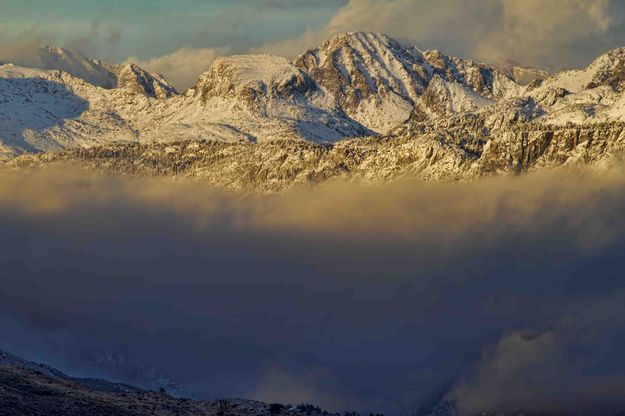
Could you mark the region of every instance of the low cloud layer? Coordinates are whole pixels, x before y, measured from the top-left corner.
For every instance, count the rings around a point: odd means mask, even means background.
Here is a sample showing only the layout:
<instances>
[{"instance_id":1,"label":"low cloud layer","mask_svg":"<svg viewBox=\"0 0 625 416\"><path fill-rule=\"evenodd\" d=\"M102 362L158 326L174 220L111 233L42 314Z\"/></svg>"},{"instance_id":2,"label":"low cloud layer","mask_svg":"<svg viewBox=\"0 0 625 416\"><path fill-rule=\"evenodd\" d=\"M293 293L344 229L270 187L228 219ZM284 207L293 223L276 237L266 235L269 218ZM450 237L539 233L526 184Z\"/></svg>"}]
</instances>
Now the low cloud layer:
<instances>
[{"instance_id":1,"label":"low cloud layer","mask_svg":"<svg viewBox=\"0 0 625 416\"><path fill-rule=\"evenodd\" d=\"M625 182L621 172L600 176L588 173L563 172L458 184L419 184L408 180L380 187L338 183L271 196L241 196L206 188L200 183L122 179L76 172L69 169L4 173L0 177L0 348L59 366L68 372L150 385L157 378L179 381L187 394L202 398L234 396L286 402L313 402L333 410L375 411L395 414L416 409L435 396L452 398L463 411L524 407L590 414L625 406L620 386L625 385L622 335L625 330L624 291L620 282L625 242Z\"/></svg>"}]
</instances>

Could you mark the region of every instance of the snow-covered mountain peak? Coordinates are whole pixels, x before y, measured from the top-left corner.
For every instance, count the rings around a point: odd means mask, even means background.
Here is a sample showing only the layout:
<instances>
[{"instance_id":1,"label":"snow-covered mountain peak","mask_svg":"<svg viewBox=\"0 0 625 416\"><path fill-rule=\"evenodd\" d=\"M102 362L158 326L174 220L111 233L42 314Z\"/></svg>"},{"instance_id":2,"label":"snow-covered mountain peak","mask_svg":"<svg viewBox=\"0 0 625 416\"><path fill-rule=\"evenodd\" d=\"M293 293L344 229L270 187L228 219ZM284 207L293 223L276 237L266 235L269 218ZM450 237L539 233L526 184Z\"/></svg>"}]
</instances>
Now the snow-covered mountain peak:
<instances>
[{"instance_id":1,"label":"snow-covered mountain peak","mask_svg":"<svg viewBox=\"0 0 625 416\"><path fill-rule=\"evenodd\" d=\"M200 97L205 102L212 98L231 99L239 99L248 104L275 98L284 98L289 99L298 94L302 95L314 90L316 86L309 76L286 59L281 57L270 55L237 55L217 59L208 71L203 74L194 88L195 95Z\"/></svg>"},{"instance_id":2,"label":"snow-covered mountain peak","mask_svg":"<svg viewBox=\"0 0 625 416\"><path fill-rule=\"evenodd\" d=\"M559 88L564 89L571 93L579 93L583 91L603 87L607 87L616 92L621 92L625 90L625 48L618 48L607 52L594 60L590 65L585 68L560 72L553 75L541 81L528 85L528 93L533 95L542 94L544 90Z\"/></svg>"},{"instance_id":3,"label":"snow-covered mountain peak","mask_svg":"<svg viewBox=\"0 0 625 416\"><path fill-rule=\"evenodd\" d=\"M78 52L63 48L51 46L45 46L39 49L38 59L40 68L48 70L62 70L93 85L108 89L113 88L117 85L117 80L111 66L100 61L88 58Z\"/></svg>"},{"instance_id":4,"label":"snow-covered mountain peak","mask_svg":"<svg viewBox=\"0 0 625 416\"><path fill-rule=\"evenodd\" d=\"M134 64L124 64L118 65L105 63L99 60L89 58L74 50L52 46L43 46L38 50L36 67L45 70L58 70L80 79L94 86L106 89L126 88L130 91L150 97L163 98L176 94L175 89L169 85L162 76L151 74Z\"/></svg>"},{"instance_id":5,"label":"snow-covered mountain peak","mask_svg":"<svg viewBox=\"0 0 625 416\"><path fill-rule=\"evenodd\" d=\"M295 64L304 70L336 100L337 104L351 117L372 130L384 134L408 119L426 91L430 93L430 103L448 102L444 106L448 110L474 108L477 101L481 105L490 101L519 96L521 87L505 73L487 65L469 60L447 56L437 50L423 51L416 47L406 47L399 42L383 34L360 32L352 32L335 35L319 47L307 51L295 60ZM436 77L449 84L449 88L428 88L429 84ZM434 117L442 111L424 111L421 116ZM463 97L457 104L451 105L456 99L455 93ZM434 97L438 90L443 96Z\"/></svg>"},{"instance_id":6,"label":"snow-covered mountain peak","mask_svg":"<svg viewBox=\"0 0 625 416\"><path fill-rule=\"evenodd\" d=\"M584 87L591 88L603 85L608 85L618 92L623 91L625 86L625 48L621 47L607 52L598 58L590 64L586 71L591 75L591 81Z\"/></svg>"},{"instance_id":7,"label":"snow-covered mountain peak","mask_svg":"<svg viewBox=\"0 0 625 416\"><path fill-rule=\"evenodd\" d=\"M286 59L282 57L271 55L237 55L227 57L219 58L215 61L206 76L213 76L217 75L226 78L230 81L239 85L244 85L250 82L260 81L268 85L281 82L294 76L299 75L300 71Z\"/></svg>"},{"instance_id":8,"label":"snow-covered mountain peak","mask_svg":"<svg viewBox=\"0 0 625 416\"><path fill-rule=\"evenodd\" d=\"M380 52L383 54L388 50L404 51L405 50L399 42L392 38L382 33L366 32L357 32L355 31L335 34L317 48L322 51L332 51L342 47L351 47L357 49L367 48L371 50L371 54L375 51Z\"/></svg>"},{"instance_id":9,"label":"snow-covered mountain peak","mask_svg":"<svg viewBox=\"0 0 625 416\"><path fill-rule=\"evenodd\" d=\"M415 78L415 71L422 72L422 68L418 64L423 62L421 55L413 50L405 48L397 41L383 34L364 32L349 32L335 35L318 47L309 50L295 59L295 65L308 71L325 70L333 69L347 83L356 84L360 82L360 75L364 76L367 71L371 74L370 79L365 79L361 87L362 91L369 94L376 93L376 87L396 89L395 93L400 94L412 99L426 86ZM421 78L426 78L426 74L421 72ZM380 85L375 84L380 81Z\"/></svg>"},{"instance_id":10,"label":"snow-covered mountain peak","mask_svg":"<svg viewBox=\"0 0 625 416\"><path fill-rule=\"evenodd\" d=\"M591 64L587 67L591 71L599 71L622 66L625 64L625 47L620 47L608 51L601 55L591 62Z\"/></svg>"},{"instance_id":11,"label":"snow-covered mountain peak","mask_svg":"<svg viewBox=\"0 0 625 416\"><path fill-rule=\"evenodd\" d=\"M117 80L116 88L125 88L135 93L142 94L149 97L160 98L167 98L177 94L176 90L171 86L167 82L162 76L150 73L133 63L129 63L113 67L113 72L116 76Z\"/></svg>"},{"instance_id":12,"label":"snow-covered mountain peak","mask_svg":"<svg viewBox=\"0 0 625 416\"><path fill-rule=\"evenodd\" d=\"M6 78L4 79L13 78L28 78L37 77L42 75L46 72L40 69L34 68L29 68L20 66L10 63L0 65L0 78Z\"/></svg>"},{"instance_id":13,"label":"snow-covered mountain peak","mask_svg":"<svg viewBox=\"0 0 625 416\"><path fill-rule=\"evenodd\" d=\"M408 118L415 101L427 86L429 75L420 53L402 47L400 43L382 34L353 32L334 36L317 48L310 49L295 60L295 65L310 74L313 80L333 97L338 105L351 117L367 127L380 133L384 133Z\"/></svg>"}]
</instances>

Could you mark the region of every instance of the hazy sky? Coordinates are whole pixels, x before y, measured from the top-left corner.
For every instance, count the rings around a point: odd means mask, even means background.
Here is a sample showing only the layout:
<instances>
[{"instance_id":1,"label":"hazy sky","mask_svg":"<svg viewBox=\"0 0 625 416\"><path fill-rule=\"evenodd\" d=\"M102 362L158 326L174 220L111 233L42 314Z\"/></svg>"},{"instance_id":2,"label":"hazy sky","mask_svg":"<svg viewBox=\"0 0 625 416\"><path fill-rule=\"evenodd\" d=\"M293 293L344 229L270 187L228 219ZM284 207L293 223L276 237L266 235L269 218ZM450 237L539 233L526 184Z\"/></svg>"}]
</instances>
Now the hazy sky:
<instances>
[{"instance_id":1,"label":"hazy sky","mask_svg":"<svg viewBox=\"0 0 625 416\"><path fill-rule=\"evenodd\" d=\"M99 53L108 54L118 60L133 56L149 58L172 52L182 47L200 48L211 47L226 47L241 51L263 43L300 35L307 28L318 28L324 25L346 1L340 0L180 0L173 1L157 0L138 0L128 1L108 0L96 1L68 0L2 0L3 10L0 19L0 27L11 34L28 33L40 33L48 43L62 45L90 38L97 44Z\"/></svg>"},{"instance_id":2,"label":"hazy sky","mask_svg":"<svg viewBox=\"0 0 625 416\"><path fill-rule=\"evenodd\" d=\"M0 0L0 60L14 61L16 53L42 43L73 48L91 56L114 62L133 60L151 70L163 73L181 88L190 86L217 56L246 52L267 52L292 57L321 42L335 33L346 31L369 31L382 32L425 49L436 48L448 53L495 63L512 61L548 69L558 69L583 66L608 49L625 45L625 3L619 0L483 0L479 1L457 0L147 0L122 1L114 0L85 1L73 0Z\"/></svg>"}]
</instances>

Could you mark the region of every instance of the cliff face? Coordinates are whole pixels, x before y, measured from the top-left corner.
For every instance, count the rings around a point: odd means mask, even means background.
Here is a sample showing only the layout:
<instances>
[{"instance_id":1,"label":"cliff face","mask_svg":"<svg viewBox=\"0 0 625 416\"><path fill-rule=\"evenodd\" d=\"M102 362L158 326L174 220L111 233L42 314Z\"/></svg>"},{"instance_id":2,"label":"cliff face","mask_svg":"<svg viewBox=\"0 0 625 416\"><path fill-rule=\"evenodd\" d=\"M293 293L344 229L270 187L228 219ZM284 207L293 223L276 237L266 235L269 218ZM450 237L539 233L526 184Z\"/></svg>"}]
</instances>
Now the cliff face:
<instances>
[{"instance_id":1,"label":"cliff face","mask_svg":"<svg viewBox=\"0 0 625 416\"><path fill-rule=\"evenodd\" d=\"M268 55L241 55L224 58L220 58L212 65L210 70L203 74L194 88L194 95L206 103L213 99L232 100L252 111L266 112L266 106L273 100L302 101L316 92L316 85L307 74L290 63L287 59Z\"/></svg>"},{"instance_id":2,"label":"cliff face","mask_svg":"<svg viewBox=\"0 0 625 416\"><path fill-rule=\"evenodd\" d=\"M563 127L555 129L543 126L522 127L506 130L499 132L484 145L479 161L481 173L495 173L501 171L505 171L513 173L521 173L545 167L555 167L575 165L595 165L608 164L615 161L625 149L625 125L621 123L608 123L599 125Z\"/></svg>"},{"instance_id":3,"label":"cliff face","mask_svg":"<svg viewBox=\"0 0 625 416\"><path fill-rule=\"evenodd\" d=\"M468 120L462 131L423 131L417 135L388 137L383 139L359 138L325 145L301 141L275 141L266 143L197 141L188 141L165 144L121 144L63 151L58 153L23 156L12 161L8 167L17 168L55 165L69 162L88 168L118 174L153 177L162 176L200 180L212 185L238 191L277 192L296 186L318 184L334 178L372 183L381 183L407 177L423 181L463 181L496 174L516 175L544 168L587 166L606 168L618 163L625 146L625 124L612 123L582 127L553 128L546 126L530 127L520 124L490 134L478 120Z\"/></svg>"},{"instance_id":4,"label":"cliff face","mask_svg":"<svg viewBox=\"0 0 625 416\"><path fill-rule=\"evenodd\" d=\"M380 34L354 32L336 35L317 48L311 49L297 58L294 63L303 70L334 99L338 107L351 117L373 131L384 134L408 119L415 106L425 109L425 119L453 113L473 110L481 105L518 94L521 88L505 73L487 65L469 60L447 56L438 51L422 51L414 47L404 47L399 42Z\"/></svg>"}]
</instances>

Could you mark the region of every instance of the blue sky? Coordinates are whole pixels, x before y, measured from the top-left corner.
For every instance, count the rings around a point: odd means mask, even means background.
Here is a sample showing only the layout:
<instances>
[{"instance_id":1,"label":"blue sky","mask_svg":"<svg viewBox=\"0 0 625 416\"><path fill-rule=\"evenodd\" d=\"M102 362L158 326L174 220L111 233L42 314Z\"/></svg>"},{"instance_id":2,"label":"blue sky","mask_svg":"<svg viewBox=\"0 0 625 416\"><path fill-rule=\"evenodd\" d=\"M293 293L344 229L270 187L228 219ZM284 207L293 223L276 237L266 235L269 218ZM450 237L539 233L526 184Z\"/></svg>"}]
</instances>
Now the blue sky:
<instances>
[{"instance_id":1,"label":"blue sky","mask_svg":"<svg viewBox=\"0 0 625 416\"><path fill-rule=\"evenodd\" d=\"M25 34L38 33L50 45L76 44L82 41L92 40L99 52L118 60L130 56L148 58L172 52L182 47L201 48L227 46L236 51L242 51L263 43L300 35L306 30L314 30L324 26L347 0L178 0L174 1L158 0L100 0L96 1L62 0L0 0L2 7L0 26L9 37L19 37Z\"/></svg>"}]
</instances>

